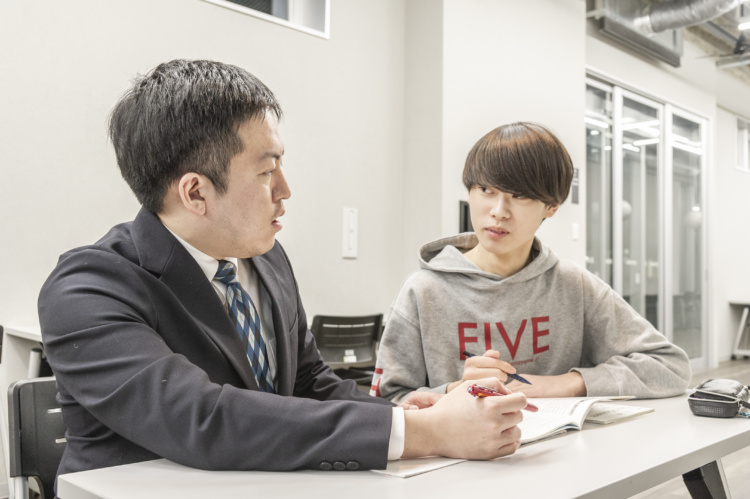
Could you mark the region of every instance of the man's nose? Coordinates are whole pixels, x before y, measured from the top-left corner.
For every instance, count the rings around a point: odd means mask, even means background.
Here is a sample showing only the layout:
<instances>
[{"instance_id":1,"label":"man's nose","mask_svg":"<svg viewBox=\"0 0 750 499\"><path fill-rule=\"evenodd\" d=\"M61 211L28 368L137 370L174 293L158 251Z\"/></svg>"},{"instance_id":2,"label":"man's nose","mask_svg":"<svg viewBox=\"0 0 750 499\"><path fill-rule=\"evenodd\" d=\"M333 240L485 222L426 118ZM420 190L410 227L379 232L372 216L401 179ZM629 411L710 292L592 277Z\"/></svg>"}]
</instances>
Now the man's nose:
<instances>
[{"instance_id":1,"label":"man's nose","mask_svg":"<svg viewBox=\"0 0 750 499\"><path fill-rule=\"evenodd\" d=\"M290 198L291 194L290 188L283 173L279 167L277 174L274 179L275 183L273 191L274 193L274 201L283 200Z\"/></svg>"}]
</instances>

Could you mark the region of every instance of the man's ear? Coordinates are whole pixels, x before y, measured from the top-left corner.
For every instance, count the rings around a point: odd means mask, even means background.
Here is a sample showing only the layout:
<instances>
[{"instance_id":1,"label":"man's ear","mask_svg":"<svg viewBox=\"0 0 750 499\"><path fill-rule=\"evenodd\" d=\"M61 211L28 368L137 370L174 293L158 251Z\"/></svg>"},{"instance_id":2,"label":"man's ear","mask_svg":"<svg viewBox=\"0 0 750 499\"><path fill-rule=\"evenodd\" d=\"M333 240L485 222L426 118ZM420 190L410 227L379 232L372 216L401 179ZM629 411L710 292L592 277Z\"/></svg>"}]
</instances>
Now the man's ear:
<instances>
[{"instance_id":1,"label":"man's ear","mask_svg":"<svg viewBox=\"0 0 750 499\"><path fill-rule=\"evenodd\" d=\"M549 218L553 216L557 211L559 209L560 205L556 205L552 206L547 206L547 207L544 218Z\"/></svg>"},{"instance_id":2,"label":"man's ear","mask_svg":"<svg viewBox=\"0 0 750 499\"><path fill-rule=\"evenodd\" d=\"M185 208L192 213L198 215L204 215L207 209L206 202L206 197L211 195L209 191L213 189L212 183L204 176L193 172L185 174L179 179L177 188L180 200Z\"/></svg>"}]
</instances>

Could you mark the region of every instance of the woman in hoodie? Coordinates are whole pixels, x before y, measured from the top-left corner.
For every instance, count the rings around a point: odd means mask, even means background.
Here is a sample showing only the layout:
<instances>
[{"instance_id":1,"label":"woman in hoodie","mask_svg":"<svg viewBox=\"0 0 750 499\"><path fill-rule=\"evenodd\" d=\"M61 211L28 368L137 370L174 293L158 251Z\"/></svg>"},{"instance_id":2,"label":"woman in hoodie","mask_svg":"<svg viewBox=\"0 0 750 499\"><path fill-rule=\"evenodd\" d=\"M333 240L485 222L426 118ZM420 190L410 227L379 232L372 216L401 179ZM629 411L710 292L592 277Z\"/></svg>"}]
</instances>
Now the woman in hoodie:
<instances>
[{"instance_id":1,"label":"woman in hoodie","mask_svg":"<svg viewBox=\"0 0 750 499\"><path fill-rule=\"evenodd\" d=\"M447 393L464 380L496 377L506 382L508 373L519 373L530 385L514 380L507 387L531 397L630 395L641 398L669 397L685 392L691 376L688 357L680 348L671 343L602 280L572 262L559 259L551 249L534 236L544 219L552 217L567 197L573 177L573 166L568 152L558 138L542 125L521 122L501 126L482 137L469 152L463 174L474 231L430 242L419 249L420 269L409 277L396 297L381 341L371 394L396 401L415 389Z\"/></svg>"}]
</instances>

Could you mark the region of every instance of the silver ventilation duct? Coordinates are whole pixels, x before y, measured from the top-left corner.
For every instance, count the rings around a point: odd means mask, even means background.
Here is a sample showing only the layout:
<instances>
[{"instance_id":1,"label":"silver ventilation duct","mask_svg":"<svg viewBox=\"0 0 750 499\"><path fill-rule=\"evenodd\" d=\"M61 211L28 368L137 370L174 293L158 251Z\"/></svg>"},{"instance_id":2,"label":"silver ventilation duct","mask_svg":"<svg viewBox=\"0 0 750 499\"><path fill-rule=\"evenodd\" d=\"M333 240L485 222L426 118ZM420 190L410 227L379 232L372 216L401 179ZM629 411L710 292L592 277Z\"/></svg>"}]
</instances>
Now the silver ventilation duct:
<instances>
[{"instance_id":1,"label":"silver ventilation duct","mask_svg":"<svg viewBox=\"0 0 750 499\"><path fill-rule=\"evenodd\" d=\"M703 23L722 15L742 4L744 0L677 0L651 4L645 8L641 16L634 18L634 25L644 33L651 34L662 32L666 30L683 28Z\"/></svg>"},{"instance_id":2,"label":"silver ventilation duct","mask_svg":"<svg viewBox=\"0 0 750 499\"><path fill-rule=\"evenodd\" d=\"M683 38L687 38L709 56L715 57L718 68L726 70L746 83L750 83L750 49L739 47L741 33L737 28L739 19L750 16L750 0L587 0L587 16L598 24L599 32L634 50L675 67L680 67Z\"/></svg>"}]
</instances>

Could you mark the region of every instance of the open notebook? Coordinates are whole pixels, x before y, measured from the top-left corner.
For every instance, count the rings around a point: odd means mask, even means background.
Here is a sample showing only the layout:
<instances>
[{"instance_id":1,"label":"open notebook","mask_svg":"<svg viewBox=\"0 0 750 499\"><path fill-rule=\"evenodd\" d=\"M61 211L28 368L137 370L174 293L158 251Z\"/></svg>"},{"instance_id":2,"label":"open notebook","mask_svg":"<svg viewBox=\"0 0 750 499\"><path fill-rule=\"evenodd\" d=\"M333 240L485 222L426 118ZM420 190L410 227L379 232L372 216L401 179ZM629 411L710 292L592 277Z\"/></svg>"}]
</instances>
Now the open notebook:
<instances>
[{"instance_id":1,"label":"open notebook","mask_svg":"<svg viewBox=\"0 0 750 499\"><path fill-rule=\"evenodd\" d=\"M522 445L564 433L569 430L580 430L585 422L600 424L607 424L632 418L653 411L652 408L615 404L610 401L617 400L625 400L633 398L629 396L599 397L545 398L530 399L539 409L537 413L524 412L524 419L519 425L522 431Z\"/></svg>"}]
</instances>

